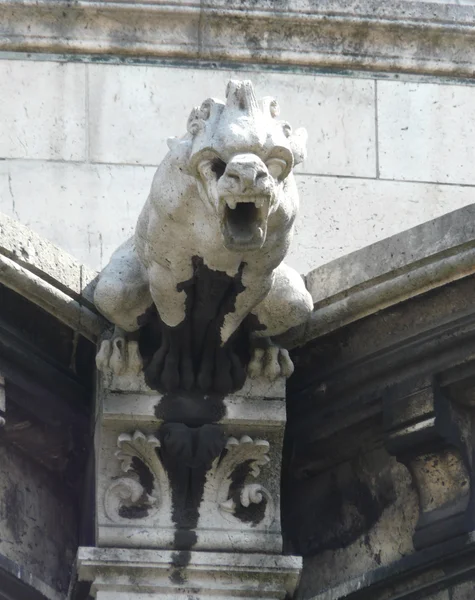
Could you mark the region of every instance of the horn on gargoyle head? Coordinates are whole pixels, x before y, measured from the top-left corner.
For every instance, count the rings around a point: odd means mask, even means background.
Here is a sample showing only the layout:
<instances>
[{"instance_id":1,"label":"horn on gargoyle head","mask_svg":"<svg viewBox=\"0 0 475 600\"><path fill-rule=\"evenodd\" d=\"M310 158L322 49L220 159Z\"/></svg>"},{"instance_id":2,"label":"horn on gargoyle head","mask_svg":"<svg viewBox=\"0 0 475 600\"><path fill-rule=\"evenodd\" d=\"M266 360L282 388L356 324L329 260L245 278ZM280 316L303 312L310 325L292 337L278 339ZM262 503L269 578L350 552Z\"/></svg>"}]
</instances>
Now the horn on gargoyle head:
<instances>
[{"instance_id":1,"label":"horn on gargoyle head","mask_svg":"<svg viewBox=\"0 0 475 600\"><path fill-rule=\"evenodd\" d=\"M237 110L252 117L253 116L260 112L260 107L253 88L252 82L248 80L241 81L237 80L230 80L227 86L226 95L226 109L232 109Z\"/></svg>"}]
</instances>

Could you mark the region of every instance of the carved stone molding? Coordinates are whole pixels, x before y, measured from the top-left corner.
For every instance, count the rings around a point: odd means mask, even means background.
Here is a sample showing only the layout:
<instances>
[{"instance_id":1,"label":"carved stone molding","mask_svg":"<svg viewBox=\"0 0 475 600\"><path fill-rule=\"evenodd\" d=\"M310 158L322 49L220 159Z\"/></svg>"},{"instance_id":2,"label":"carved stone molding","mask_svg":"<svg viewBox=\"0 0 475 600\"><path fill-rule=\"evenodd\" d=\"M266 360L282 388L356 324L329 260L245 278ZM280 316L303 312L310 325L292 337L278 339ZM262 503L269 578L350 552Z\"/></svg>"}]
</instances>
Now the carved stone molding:
<instances>
[{"instance_id":1,"label":"carved stone molding","mask_svg":"<svg viewBox=\"0 0 475 600\"><path fill-rule=\"evenodd\" d=\"M419 549L472 530L475 525L473 510L475 482L472 463L471 416L469 409L449 399L434 378L419 378L405 382L388 389L383 399L386 446L390 453L407 466L411 474L419 496L420 513L414 536L414 546Z\"/></svg>"},{"instance_id":2,"label":"carved stone molding","mask_svg":"<svg viewBox=\"0 0 475 600\"><path fill-rule=\"evenodd\" d=\"M77 560L77 573L78 585L91 592L89 597L107 600L125 597L131 600L147 597L168 600L194 600L242 598L260 600L283 600L292 598L297 585L301 562L301 558L290 556L280 556L256 553L248 554L208 552L191 552L186 570L177 565L176 552L163 550L104 548L79 548ZM74 600L79 597L73 594Z\"/></svg>"},{"instance_id":3,"label":"carved stone molding","mask_svg":"<svg viewBox=\"0 0 475 600\"><path fill-rule=\"evenodd\" d=\"M295 0L279 5L263 0L257 3L250 0L228 2L223 0L179 2L154 0L138 3L128 1L112 2L84 0L66 5L62 0L33 1L0 0L0 49L10 51L115 55L134 58L219 60L344 69L355 68L472 76L475 62L473 23L473 8L469 3L412 1L384 2L369 0L357 3L327 0L318 3L306 3Z\"/></svg>"}]
</instances>

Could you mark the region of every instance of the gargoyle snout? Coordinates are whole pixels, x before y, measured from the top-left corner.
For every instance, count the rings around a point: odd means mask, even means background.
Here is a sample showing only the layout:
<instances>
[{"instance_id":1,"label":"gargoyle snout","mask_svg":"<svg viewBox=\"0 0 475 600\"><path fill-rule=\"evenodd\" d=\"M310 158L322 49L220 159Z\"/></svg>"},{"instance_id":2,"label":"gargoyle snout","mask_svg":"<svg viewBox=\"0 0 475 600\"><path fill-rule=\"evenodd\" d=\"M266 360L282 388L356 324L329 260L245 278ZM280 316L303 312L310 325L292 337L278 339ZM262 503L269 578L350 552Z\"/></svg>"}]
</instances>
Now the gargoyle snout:
<instances>
[{"instance_id":1,"label":"gargoyle snout","mask_svg":"<svg viewBox=\"0 0 475 600\"><path fill-rule=\"evenodd\" d=\"M262 160L257 156L253 154L242 154L236 156L228 163L223 176L223 184L231 191L238 194L253 193L257 189L263 191L267 177L269 176L268 170Z\"/></svg>"}]
</instances>

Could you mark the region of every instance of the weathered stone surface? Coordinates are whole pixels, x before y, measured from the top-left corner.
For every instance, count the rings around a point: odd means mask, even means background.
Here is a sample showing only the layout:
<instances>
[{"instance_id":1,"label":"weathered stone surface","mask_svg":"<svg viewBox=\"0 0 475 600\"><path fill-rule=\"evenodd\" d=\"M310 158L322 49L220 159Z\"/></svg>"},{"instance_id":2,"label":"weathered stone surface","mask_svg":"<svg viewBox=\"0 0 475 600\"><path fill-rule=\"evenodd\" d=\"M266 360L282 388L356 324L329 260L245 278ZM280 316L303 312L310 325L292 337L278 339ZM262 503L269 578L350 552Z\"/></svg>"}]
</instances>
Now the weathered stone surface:
<instances>
[{"instance_id":1,"label":"weathered stone surface","mask_svg":"<svg viewBox=\"0 0 475 600\"><path fill-rule=\"evenodd\" d=\"M52 244L34 233L26 227L0 213L0 282L33 302L57 317L64 323L93 341L100 334L106 324L93 308L91 287L96 274L78 263L70 256Z\"/></svg>"},{"instance_id":2,"label":"weathered stone surface","mask_svg":"<svg viewBox=\"0 0 475 600\"><path fill-rule=\"evenodd\" d=\"M43 162L11 161L0 161L0 195L2 199L2 211L21 222L74 256L77 260L93 267L100 267L116 247L132 233L140 208L147 196L154 169L142 167Z\"/></svg>"},{"instance_id":3,"label":"weathered stone surface","mask_svg":"<svg viewBox=\"0 0 475 600\"><path fill-rule=\"evenodd\" d=\"M28 459L11 448L0 443L0 551L0 555L21 566L39 580L40 591L45 591L48 598L58 599L66 594L69 584L70 570L76 549L77 539L75 508L50 474Z\"/></svg>"},{"instance_id":4,"label":"weathered stone surface","mask_svg":"<svg viewBox=\"0 0 475 600\"><path fill-rule=\"evenodd\" d=\"M450 600L472 600L474 596L475 590L475 581L472 580L461 583L457 585L452 588L451 593Z\"/></svg>"},{"instance_id":5,"label":"weathered stone surface","mask_svg":"<svg viewBox=\"0 0 475 600\"><path fill-rule=\"evenodd\" d=\"M80 548L77 560L78 582L92 582L91 592L97 600L115 600L119 598L126 600L141 600L152 595L159 595L161 599L178 600L217 598L225 600L233 598L246 598L260 600L283 600L293 594L298 578L300 559L295 557L271 556L257 553L245 555L229 553L190 553L185 564L177 554L170 551Z\"/></svg>"},{"instance_id":6,"label":"weathered stone surface","mask_svg":"<svg viewBox=\"0 0 475 600\"><path fill-rule=\"evenodd\" d=\"M85 66L80 64L67 64L55 62L41 62L0 60L0 87L2 91L2 109L0 115L0 158L85 160L86 153Z\"/></svg>"},{"instance_id":7,"label":"weathered stone surface","mask_svg":"<svg viewBox=\"0 0 475 600\"><path fill-rule=\"evenodd\" d=\"M280 520L280 468L283 431L285 424L284 383L282 379L275 383L273 397L260 397L252 387L226 398L185 393L161 395L145 389L125 392L120 377L112 381L112 389L102 388L100 416L98 420L97 437L100 449L97 464L97 506L98 546L154 547L163 549L279 553L281 549ZM188 450L188 443L192 438L195 450ZM183 484L192 480L191 487ZM143 466L138 469L137 458Z\"/></svg>"},{"instance_id":8,"label":"weathered stone surface","mask_svg":"<svg viewBox=\"0 0 475 600\"><path fill-rule=\"evenodd\" d=\"M55 0L47 3L25 2L19 4L13 0L4 0L0 3L2 30L1 49L12 51L72 52L139 57L186 58L341 68L364 68L472 76L474 57L473 30L469 27L474 21L471 3L410 1L404 0L383 4L375 0L368 0L355 4L328 0L318 3L296 0L275 6L265 0L257 4L252 1L227 3L221 0L200 4L197 0L187 3L186 9L179 2L137 4L131 2L69 5L66 11L62 2Z\"/></svg>"},{"instance_id":9,"label":"weathered stone surface","mask_svg":"<svg viewBox=\"0 0 475 600\"><path fill-rule=\"evenodd\" d=\"M457 85L426 84L421 86L414 82L401 82L379 81L378 89L379 170L382 178L433 182L475 184L475 178L472 166L475 160L475 88L471 86Z\"/></svg>"},{"instance_id":10,"label":"weathered stone surface","mask_svg":"<svg viewBox=\"0 0 475 600\"><path fill-rule=\"evenodd\" d=\"M311 271L306 278L307 285L315 303L314 311L306 326L296 330L285 341L290 344L301 344L305 341L327 333L377 311L469 275L475 271L475 231L473 226L475 213L471 205L355 252Z\"/></svg>"},{"instance_id":11,"label":"weathered stone surface","mask_svg":"<svg viewBox=\"0 0 475 600\"><path fill-rule=\"evenodd\" d=\"M336 264L323 269L334 278L340 278L339 265L344 264L347 254L416 226L473 202L473 189L461 186L447 186L405 182L395 182L376 180L344 179L329 177L316 177L297 175L300 198L300 210L296 225L294 243L289 254L289 263L298 267L300 273L306 273L337 258L344 257ZM369 260L359 270L386 266L386 260L379 260L382 254L378 254L378 260ZM391 249L387 254L387 260L396 260L398 256L407 256L399 251L396 256ZM321 291L316 293L325 294L326 283L313 286ZM378 247L380 253L386 253L383 249L386 242L382 242Z\"/></svg>"},{"instance_id":12,"label":"weathered stone surface","mask_svg":"<svg viewBox=\"0 0 475 600\"><path fill-rule=\"evenodd\" d=\"M473 192L467 187L391 182L375 179L378 153L389 159L394 153L407 161L400 173L383 175L413 180L414 172L423 173L429 163L419 145L411 140L427 139L437 163L435 140L444 135L447 158L438 167L446 170L447 178L432 174L437 180L463 183L471 180L469 163L457 159L457 138L450 133L444 119L438 119L434 126L420 132L419 104L410 101L412 96L420 97L425 114L433 110L431 102L442 89L452 129L459 129L462 138L467 130L459 113L465 110L451 108L450 97L470 99L471 87L460 85L438 85L425 82L375 81L354 75L350 77L247 70L244 75L252 78L259 90L271 89L280 94L283 118L291 117L294 125L306 124L310 135L308 159L296 169L301 198L301 216L297 223L296 236L289 255L289 264L303 273L349 252L471 202ZM27 162L6 160L0 165L0 209L35 229L93 268L102 269L118 244L131 232L133 222L148 192L153 169L126 166L126 162L155 164L164 156L166 136L180 131L190 103L197 102L223 84L233 71L210 68L206 64L194 69L165 66L87 64L82 66L88 74L80 95L88 97L87 123L88 150L93 161L118 163L113 165L80 163ZM30 111L20 114L19 144L27 145L29 132L46 130L44 138L54 137L58 125ZM32 67L41 71L60 67L72 79L78 64L36 60ZM383 122L382 116L391 108L393 95L400 99L397 114L404 114L412 125L408 132L392 114ZM26 62L5 61L12 74L12 94ZM75 103L62 107L64 119L75 122ZM408 147L417 152L413 161L408 164L404 147L411 130ZM378 102L381 115L377 137L375 107ZM116 217L113 223L106 217L112 206ZM472 142L467 138L462 146L470 150ZM407 87L418 90L409 95ZM9 79L4 86L9 95ZM304 173L326 177L306 177ZM384 158L385 168L392 163Z\"/></svg>"},{"instance_id":13,"label":"weathered stone surface","mask_svg":"<svg viewBox=\"0 0 475 600\"><path fill-rule=\"evenodd\" d=\"M200 104L203 98L212 97L216 90L224 89L228 80L236 76L235 71L128 65L97 65L89 65L89 139L91 160L98 162L154 165L159 163L167 153L166 139L182 131L191 106ZM291 120L293 127L306 126L309 136L306 161L296 167L297 172L368 177L374 177L376 173L374 101L374 82L370 80L295 74L289 77L278 73L244 71L239 74L240 78L251 78L258 94L271 90L279 100L280 118ZM187 88L187 95L181 92Z\"/></svg>"}]
</instances>

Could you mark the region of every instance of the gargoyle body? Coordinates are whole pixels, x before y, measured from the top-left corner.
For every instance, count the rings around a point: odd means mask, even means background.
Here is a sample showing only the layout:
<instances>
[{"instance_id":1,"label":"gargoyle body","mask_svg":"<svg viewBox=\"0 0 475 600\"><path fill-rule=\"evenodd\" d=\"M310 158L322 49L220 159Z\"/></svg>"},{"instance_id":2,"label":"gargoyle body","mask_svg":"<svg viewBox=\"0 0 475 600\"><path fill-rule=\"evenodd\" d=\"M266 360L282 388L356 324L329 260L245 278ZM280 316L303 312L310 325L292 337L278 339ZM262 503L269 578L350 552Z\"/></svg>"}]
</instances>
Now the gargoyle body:
<instances>
[{"instance_id":1,"label":"gargoyle body","mask_svg":"<svg viewBox=\"0 0 475 600\"><path fill-rule=\"evenodd\" d=\"M272 338L303 322L312 310L312 301L301 277L282 262L288 250L298 206L298 195L292 169L304 158L306 134L302 129L292 134L290 126L277 118L277 105L270 97L257 101L251 82L231 81L228 85L225 103L210 98L190 114L187 135L169 140L170 150L155 174L150 194L138 220L134 236L119 248L100 275L95 292L97 308L117 327L112 339L103 341L97 357L98 368L119 373L129 369L139 371L144 361L146 380L152 387L165 391L180 389L225 393L243 386L247 370L251 376L263 375L271 379L292 374L293 366L287 352L273 344ZM138 331L148 329L147 336Z\"/></svg>"}]
</instances>

